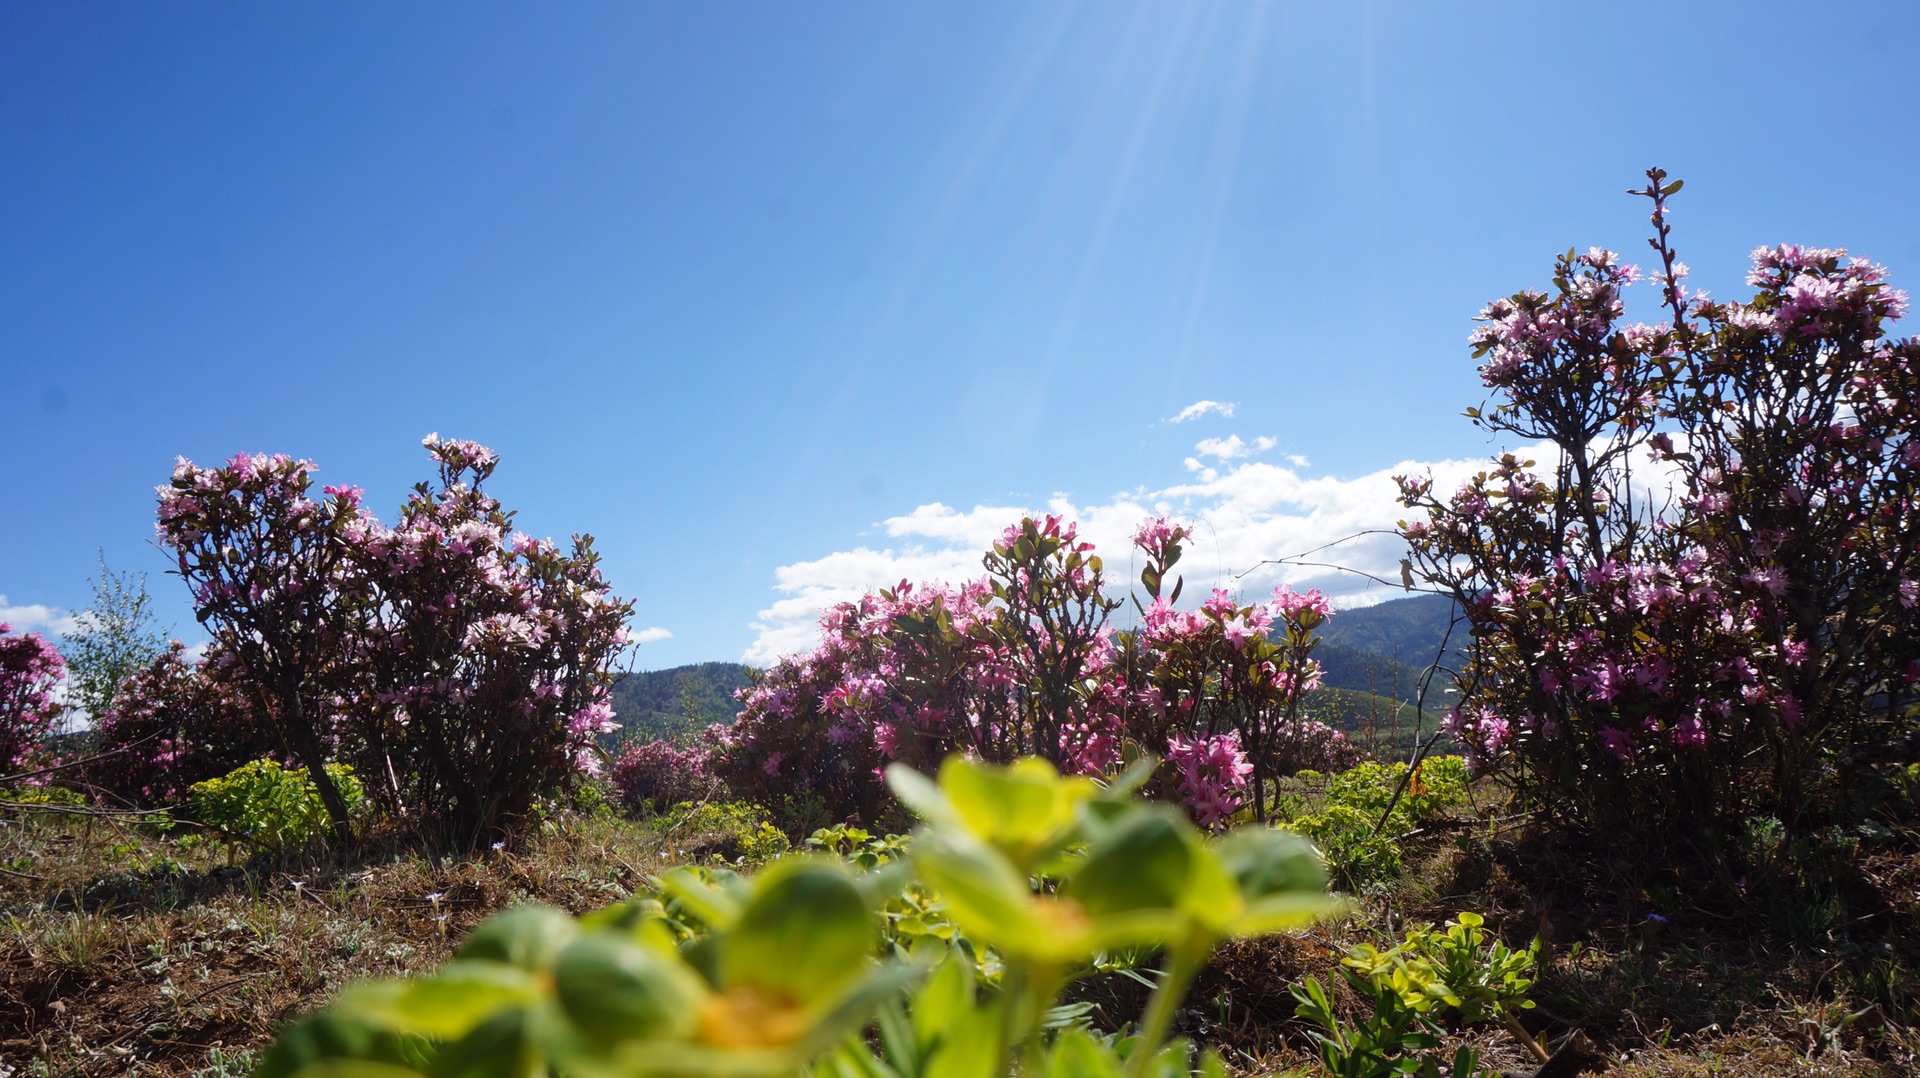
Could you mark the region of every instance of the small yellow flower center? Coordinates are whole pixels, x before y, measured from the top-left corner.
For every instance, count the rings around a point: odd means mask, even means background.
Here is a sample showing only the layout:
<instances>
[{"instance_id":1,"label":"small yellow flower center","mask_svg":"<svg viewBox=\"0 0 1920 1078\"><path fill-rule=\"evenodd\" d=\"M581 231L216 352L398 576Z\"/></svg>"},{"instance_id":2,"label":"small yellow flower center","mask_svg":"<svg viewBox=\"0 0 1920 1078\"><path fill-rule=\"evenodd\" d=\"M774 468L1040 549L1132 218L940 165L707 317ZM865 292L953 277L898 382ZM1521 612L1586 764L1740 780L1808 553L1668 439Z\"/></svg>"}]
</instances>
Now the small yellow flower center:
<instances>
[{"instance_id":1,"label":"small yellow flower center","mask_svg":"<svg viewBox=\"0 0 1920 1078\"><path fill-rule=\"evenodd\" d=\"M1045 924L1056 938L1072 938L1084 934L1089 928L1089 919L1083 908L1072 899L1062 899L1049 896L1037 896L1033 903L1033 909L1038 920Z\"/></svg>"},{"instance_id":2,"label":"small yellow flower center","mask_svg":"<svg viewBox=\"0 0 1920 1078\"><path fill-rule=\"evenodd\" d=\"M804 1011L791 1000L747 985L737 985L722 993L709 996L702 1004L698 1015L699 1039L704 1043L718 1048L739 1049L780 1047L798 1041L808 1030L810 1023Z\"/></svg>"}]
</instances>

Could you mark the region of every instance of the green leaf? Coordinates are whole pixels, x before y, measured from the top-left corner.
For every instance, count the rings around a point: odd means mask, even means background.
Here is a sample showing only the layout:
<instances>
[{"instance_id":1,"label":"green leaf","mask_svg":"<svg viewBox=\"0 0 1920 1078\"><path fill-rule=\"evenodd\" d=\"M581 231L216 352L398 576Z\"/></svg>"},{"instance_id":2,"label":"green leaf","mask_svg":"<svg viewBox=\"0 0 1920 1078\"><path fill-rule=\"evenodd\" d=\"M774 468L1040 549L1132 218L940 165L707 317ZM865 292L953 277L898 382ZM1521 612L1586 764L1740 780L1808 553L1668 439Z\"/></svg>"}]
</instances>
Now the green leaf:
<instances>
[{"instance_id":1,"label":"green leaf","mask_svg":"<svg viewBox=\"0 0 1920 1078\"><path fill-rule=\"evenodd\" d=\"M1120 800L1131 797L1150 780L1159 763L1158 757L1146 755L1134 761L1119 775L1107 782L1100 795L1100 800Z\"/></svg>"},{"instance_id":2,"label":"green leaf","mask_svg":"<svg viewBox=\"0 0 1920 1078\"><path fill-rule=\"evenodd\" d=\"M437 1051L428 1072L430 1078L539 1078L548 1072L546 1056L531 1008L517 1008L493 1015L458 1040Z\"/></svg>"},{"instance_id":3,"label":"green leaf","mask_svg":"<svg viewBox=\"0 0 1920 1078\"><path fill-rule=\"evenodd\" d=\"M957 1027L965 1014L973 1008L975 997L975 982L973 962L955 950L922 986L915 997L911 1012L912 1027L920 1052L929 1051Z\"/></svg>"},{"instance_id":4,"label":"green leaf","mask_svg":"<svg viewBox=\"0 0 1920 1078\"><path fill-rule=\"evenodd\" d=\"M1047 1056L1046 1078L1116 1078L1121 1072L1121 1062L1112 1050L1082 1029L1067 1029L1057 1037Z\"/></svg>"},{"instance_id":5,"label":"green leaf","mask_svg":"<svg viewBox=\"0 0 1920 1078\"><path fill-rule=\"evenodd\" d=\"M365 1060L331 1059L315 1063L297 1071L294 1078L420 1078L419 1072L390 1064Z\"/></svg>"},{"instance_id":6,"label":"green leaf","mask_svg":"<svg viewBox=\"0 0 1920 1078\"><path fill-rule=\"evenodd\" d=\"M548 906L523 906L497 915L475 930L455 953L458 960L501 963L532 972L550 971L555 958L579 933L579 927L573 919L563 912Z\"/></svg>"},{"instance_id":7,"label":"green leaf","mask_svg":"<svg viewBox=\"0 0 1920 1078\"><path fill-rule=\"evenodd\" d=\"M997 997L992 1003L967 1009L960 1014L954 1026L929 1058L924 1073L925 1078L1005 1078L1002 1057L1002 1030L1005 1023L1003 998Z\"/></svg>"},{"instance_id":8,"label":"green leaf","mask_svg":"<svg viewBox=\"0 0 1920 1078\"><path fill-rule=\"evenodd\" d=\"M740 915L742 903L739 897L723 889L709 885L690 869L678 868L667 873L658 880L660 889L679 903L686 911L712 929L722 930L731 925Z\"/></svg>"},{"instance_id":9,"label":"green leaf","mask_svg":"<svg viewBox=\"0 0 1920 1078\"><path fill-rule=\"evenodd\" d=\"M1136 807L1092 835L1087 858L1062 889L1062 896L1072 898L1094 916L1145 909L1179 909L1203 852L1197 833L1176 809Z\"/></svg>"},{"instance_id":10,"label":"green leaf","mask_svg":"<svg viewBox=\"0 0 1920 1078\"><path fill-rule=\"evenodd\" d=\"M403 983L404 990L385 1003L381 1017L396 1031L414 1033L438 1039L456 1038L501 1011L537 1003L544 993L539 982L527 971L492 963L453 961L432 976Z\"/></svg>"},{"instance_id":11,"label":"green leaf","mask_svg":"<svg viewBox=\"0 0 1920 1078\"><path fill-rule=\"evenodd\" d=\"M934 782L905 764L893 762L886 770L886 781L897 799L912 812L931 823L959 826L960 820L957 812Z\"/></svg>"},{"instance_id":12,"label":"green leaf","mask_svg":"<svg viewBox=\"0 0 1920 1078\"><path fill-rule=\"evenodd\" d=\"M1321 856L1311 843L1296 835L1263 826L1250 826L1237 829L1217 842L1215 848L1223 864L1235 880L1245 898L1250 901L1276 894L1298 894L1323 895L1329 879Z\"/></svg>"},{"instance_id":13,"label":"green leaf","mask_svg":"<svg viewBox=\"0 0 1920 1078\"><path fill-rule=\"evenodd\" d=\"M301 1019L284 1030L279 1037L263 1054L253 1073L260 1078L285 1078L311 1072L313 1067L324 1062L353 1060L385 1063L396 1066L420 1061L426 1055L419 1041L396 1036L391 1032L335 1010L326 1010Z\"/></svg>"},{"instance_id":14,"label":"green leaf","mask_svg":"<svg viewBox=\"0 0 1920 1078\"><path fill-rule=\"evenodd\" d=\"M880 1008L899 999L925 971L920 967L899 963L870 965L865 973L839 996L812 1010L812 1025L802 1047L816 1053L847 1034L854 1033L871 1024Z\"/></svg>"},{"instance_id":15,"label":"green leaf","mask_svg":"<svg viewBox=\"0 0 1920 1078\"><path fill-rule=\"evenodd\" d=\"M727 985L749 984L799 1001L814 1001L836 995L868 966L875 947L875 924L870 910L850 872L840 862L792 856L775 862L760 874L751 900L725 937L720 951L722 980Z\"/></svg>"},{"instance_id":16,"label":"green leaf","mask_svg":"<svg viewBox=\"0 0 1920 1078\"><path fill-rule=\"evenodd\" d=\"M1249 903L1245 911L1230 923L1229 930L1234 936L1249 937L1302 928L1341 911L1346 906L1342 900L1325 894L1291 894L1283 893L1260 898Z\"/></svg>"},{"instance_id":17,"label":"green leaf","mask_svg":"<svg viewBox=\"0 0 1920 1078\"><path fill-rule=\"evenodd\" d=\"M916 841L911 856L921 878L938 892L948 917L971 938L990 945L1031 953L1036 945L1044 949L1052 936L1039 922L1031 907L1033 898L1027 878L995 850L969 835L934 832Z\"/></svg>"},{"instance_id":18,"label":"green leaf","mask_svg":"<svg viewBox=\"0 0 1920 1078\"><path fill-rule=\"evenodd\" d=\"M661 953L613 933L599 933L577 939L557 958L553 984L559 1003L569 1021L587 1037L602 1044L631 1039L679 1039L692 1034L705 990L697 975L674 956Z\"/></svg>"},{"instance_id":19,"label":"green leaf","mask_svg":"<svg viewBox=\"0 0 1920 1078\"><path fill-rule=\"evenodd\" d=\"M906 1078L914 1078L919 1072L919 1044L913 1029L898 999L890 999L880 1007L876 1022L881 1044L893 1069Z\"/></svg>"}]
</instances>

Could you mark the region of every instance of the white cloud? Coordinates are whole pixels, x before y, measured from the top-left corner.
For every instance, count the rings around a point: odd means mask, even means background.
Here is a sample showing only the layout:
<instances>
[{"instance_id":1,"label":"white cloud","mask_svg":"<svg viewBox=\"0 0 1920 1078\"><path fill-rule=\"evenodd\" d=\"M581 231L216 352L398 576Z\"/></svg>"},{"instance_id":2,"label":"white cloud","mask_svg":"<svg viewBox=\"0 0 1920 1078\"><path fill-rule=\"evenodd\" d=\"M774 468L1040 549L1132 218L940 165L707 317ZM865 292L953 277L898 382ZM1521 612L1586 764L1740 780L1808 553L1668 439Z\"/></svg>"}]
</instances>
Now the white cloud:
<instances>
[{"instance_id":1,"label":"white cloud","mask_svg":"<svg viewBox=\"0 0 1920 1078\"><path fill-rule=\"evenodd\" d=\"M1232 418L1237 407L1237 402L1220 402L1209 400L1201 400L1187 406L1177 414L1165 421L1171 423L1181 423L1199 418L1210 413L1216 413L1225 418Z\"/></svg>"},{"instance_id":2,"label":"white cloud","mask_svg":"<svg viewBox=\"0 0 1920 1078\"><path fill-rule=\"evenodd\" d=\"M1407 461L1368 474L1346 477L1307 475L1305 463L1227 462L1272 447L1270 438L1246 444L1235 437L1221 443L1217 469L1187 457L1188 480L1155 491L1145 488L1084 504L1061 492L1039 507L977 506L964 512L935 501L881 522L887 536L904 542L878 549L865 545L778 567L775 577L776 600L759 614L745 661L761 666L815 645L820 610L901 581L957 583L982 574L981 555L1004 528L1025 513L1042 510L1075 520L1106 560L1109 580L1123 592L1137 575L1130 534L1144 517L1166 515L1193 523L1196 533L1178 569L1186 578L1186 596L1196 599L1217 585L1255 596L1283 582L1299 587L1319 587L1344 606L1363 605L1400 593L1367 577L1397 582L1404 545L1392 531L1404 514L1392 476L1432 474L1438 490L1451 490L1486 465L1482 460Z\"/></svg>"},{"instance_id":3,"label":"white cloud","mask_svg":"<svg viewBox=\"0 0 1920 1078\"><path fill-rule=\"evenodd\" d=\"M0 623L9 623L17 633L37 632L47 635L62 635L75 633L81 626L74 614L63 609L42 604L10 605L5 595L0 593Z\"/></svg>"},{"instance_id":4,"label":"white cloud","mask_svg":"<svg viewBox=\"0 0 1920 1078\"><path fill-rule=\"evenodd\" d=\"M643 629L633 634L633 644L645 644L670 639L674 634L666 628L656 626Z\"/></svg>"},{"instance_id":5,"label":"white cloud","mask_svg":"<svg viewBox=\"0 0 1920 1078\"><path fill-rule=\"evenodd\" d=\"M1195 445L1195 452L1202 457L1211 456L1223 461L1260 454L1272 449L1277 443L1275 439L1264 436L1258 437L1251 443L1245 442L1237 435L1232 435L1225 439L1213 438L1204 439Z\"/></svg>"}]
</instances>

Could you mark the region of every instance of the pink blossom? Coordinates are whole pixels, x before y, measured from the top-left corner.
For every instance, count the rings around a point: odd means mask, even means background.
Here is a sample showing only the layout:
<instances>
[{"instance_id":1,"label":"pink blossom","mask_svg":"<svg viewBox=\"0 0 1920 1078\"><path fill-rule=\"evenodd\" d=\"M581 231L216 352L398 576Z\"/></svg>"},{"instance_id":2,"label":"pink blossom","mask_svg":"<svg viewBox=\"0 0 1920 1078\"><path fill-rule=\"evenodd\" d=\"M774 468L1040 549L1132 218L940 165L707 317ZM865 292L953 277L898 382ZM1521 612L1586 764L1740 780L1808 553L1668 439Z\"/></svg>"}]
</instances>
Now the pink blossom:
<instances>
[{"instance_id":1,"label":"pink blossom","mask_svg":"<svg viewBox=\"0 0 1920 1078\"><path fill-rule=\"evenodd\" d=\"M1605 747L1623 762L1630 761L1632 754L1632 735L1609 725L1601 728L1598 735Z\"/></svg>"}]
</instances>

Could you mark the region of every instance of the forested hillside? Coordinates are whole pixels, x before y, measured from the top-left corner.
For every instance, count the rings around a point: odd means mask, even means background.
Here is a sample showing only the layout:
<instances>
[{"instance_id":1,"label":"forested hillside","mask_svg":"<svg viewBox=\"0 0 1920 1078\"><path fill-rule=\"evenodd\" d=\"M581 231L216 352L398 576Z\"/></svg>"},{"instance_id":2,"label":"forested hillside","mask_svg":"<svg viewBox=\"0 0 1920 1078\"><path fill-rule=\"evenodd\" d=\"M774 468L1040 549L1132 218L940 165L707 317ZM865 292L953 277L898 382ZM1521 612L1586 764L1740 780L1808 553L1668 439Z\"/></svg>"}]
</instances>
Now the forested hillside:
<instances>
[{"instance_id":1,"label":"forested hillside","mask_svg":"<svg viewBox=\"0 0 1920 1078\"><path fill-rule=\"evenodd\" d=\"M1420 595L1338 612L1320 628L1320 642L1312 655L1322 666L1324 686L1410 702L1416 698L1422 673L1448 645L1440 664L1446 669L1457 669L1463 657L1464 628L1455 630L1452 640L1447 635L1452 616L1452 603L1446 596ZM1434 678L1426 703L1432 708L1449 680L1443 671Z\"/></svg>"},{"instance_id":2,"label":"forested hillside","mask_svg":"<svg viewBox=\"0 0 1920 1078\"><path fill-rule=\"evenodd\" d=\"M654 671L640 671L623 674L616 681L612 691L614 710L622 727L609 738L615 743L631 739L669 738L677 740L696 734L712 723L731 723L738 709L733 693L749 684L749 666L729 662L708 662Z\"/></svg>"}]
</instances>

